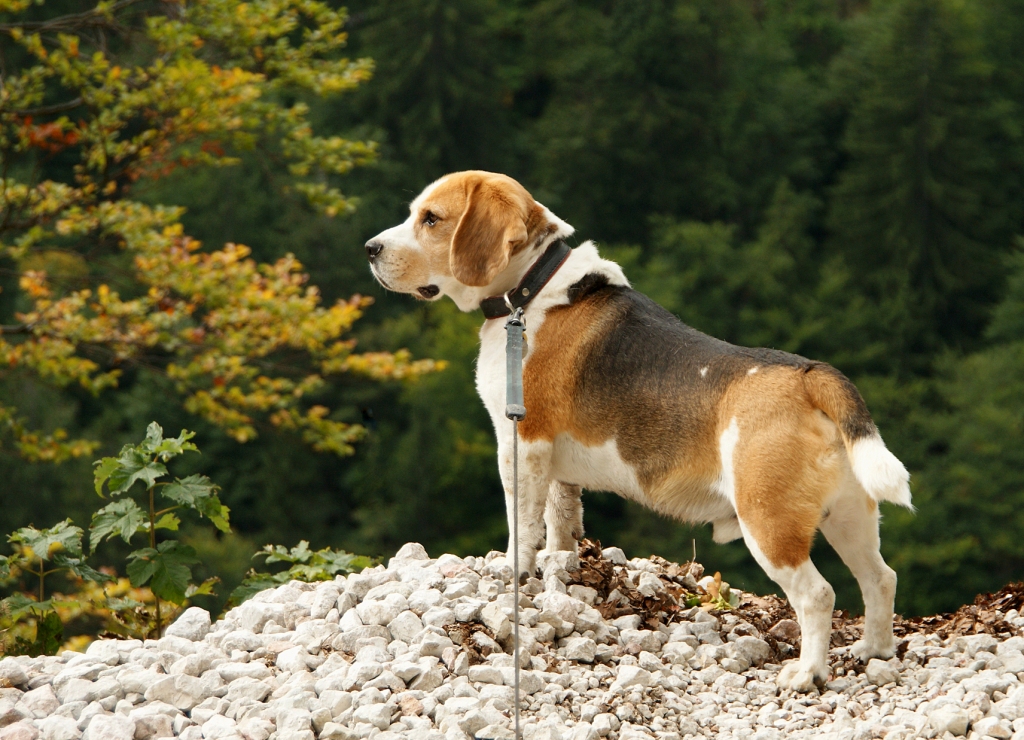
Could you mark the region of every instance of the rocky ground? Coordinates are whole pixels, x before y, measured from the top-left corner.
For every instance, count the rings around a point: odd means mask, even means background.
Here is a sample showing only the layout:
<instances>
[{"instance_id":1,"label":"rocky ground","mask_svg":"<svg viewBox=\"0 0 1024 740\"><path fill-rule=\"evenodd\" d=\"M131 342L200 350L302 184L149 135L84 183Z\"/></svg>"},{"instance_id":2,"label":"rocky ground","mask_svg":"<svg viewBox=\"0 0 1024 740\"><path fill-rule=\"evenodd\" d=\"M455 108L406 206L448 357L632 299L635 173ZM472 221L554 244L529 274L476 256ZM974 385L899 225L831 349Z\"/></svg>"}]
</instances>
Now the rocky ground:
<instances>
[{"instance_id":1,"label":"rocky ground","mask_svg":"<svg viewBox=\"0 0 1024 740\"><path fill-rule=\"evenodd\" d=\"M261 593L212 625L205 610L189 608L159 641L94 641L85 652L38 658L10 657L0 660L0 740L125 740L172 737L188 740L354 740L358 738L435 740L506 739L512 738L511 569L502 556L430 558L420 545L408 544L386 565L320 584L293 583ZM799 630L783 600L730 593L721 579L704 575L699 564L676 565L657 558L626 560L621 550L584 543L579 556L561 552L542 560L543 579L530 579L521 595L523 737L527 740L679 740L683 738L840 738L844 740L969 737L1024 740L1024 642L1021 592L1010 588L951 615L898 622L899 657L859 666L844 648L858 637L858 624L837 612L832 651L833 679L820 694L779 693L774 681L782 663L798 652Z\"/></svg>"}]
</instances>

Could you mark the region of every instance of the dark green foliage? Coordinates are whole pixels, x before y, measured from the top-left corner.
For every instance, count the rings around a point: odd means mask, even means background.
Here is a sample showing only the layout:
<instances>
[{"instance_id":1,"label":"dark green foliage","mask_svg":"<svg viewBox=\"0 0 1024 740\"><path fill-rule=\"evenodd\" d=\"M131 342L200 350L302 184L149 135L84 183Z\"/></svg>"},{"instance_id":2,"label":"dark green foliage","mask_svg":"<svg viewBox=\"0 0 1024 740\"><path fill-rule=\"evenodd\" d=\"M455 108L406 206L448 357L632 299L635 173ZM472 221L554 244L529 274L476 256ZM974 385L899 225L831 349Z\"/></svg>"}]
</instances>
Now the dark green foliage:
<instances>
[{"instance_id":1,"label":"dark green foliage","mask_svg":"<svg viewBox=\"0 0 1024 740\"><path fill-rule=\"evenodd\" d=\"M28 655L54 654L61 644L63 633L63 625L56 611L57 603L46 595L46 577L57 574L100 583L114 579L97 571L86 563L82 545L83 531L68 519L49 528L40 530L32 526L22 527L6 538L15 550L12 556L0 556L0 585L21 581L25 573L35 578L34 598L17 591L0 600L0 652ZM34 623L33 637L26 636L24 627ZM62 607L74 603L67 600L61 600ZM8 637L7 632L12 632L13 640Z\"/></svg>"},{"instance_id":2,"label":"dark green foliage","mask_svg":"<svg viewBox=\"0 0 1024 740\"><path fill-rule=\"evenodd\" d=\"M199 563L194 548L174 540L168 540L158 544L157 548L144 548L131 552L126 570L134 586L148 586L158 598L177 604L183 603L187 595L187 591L192 579L191 567Z\"/></svg>"},{"instance_id":3,"label":"dark green foliage","mask_svg":"<svg viewBox=\"0 0 1024 740\"><path fill-rule=\"evenodd\" d=\"M57 613L53 611L44 611L36 621L36 632L33 638L16 637L10 654L33 656L48 655L54 655L62 644L64 631L63 625Z\"/></svg>"},{"instance_id":4,"label":"dark green foliage","mask_svg":"<svg viewBox=\"0 0 1024 740\"><path fill-rule=\"evenodd\" d=\"M40 530L32 526L22 527L7 537L8 542L15 548L15 554L0 561L0 582L14 576L13 570L18 569L35 577L37 581L37 599L32 601L17 593L4 600L10 618L15 621L28 613L43 614L53 610L53 603L46 598L45 581L47 576L55 573L66 572L85 580L100 582L112 580L110 576L98 572L86 563L82 545L83 530L67 519L49 528Z\"/></svg>"},{"instance_id":5,"label":"dark green foliage","mask_svg":"<svg viewBox=\"0 0 1024 740\"><path fill-rule=\"evenodd\" d=\"M995 584L1019 579L1024 567L1024 512L1021 495L1024 490L1024 447L1020 443L1024 430L1024 333L1019 322L1024 296L1024 261L1018 252L1012 259L1007 295L995 310L990 334L1003 340L967 357L947 356L941 360L936 388L940 405L936 412L921 417L933 455L921 474L915 489L916 517L899 515L893 523L894 536L913 543L913 547L890 548L897 571L915 585L916 600L924 611L946 606L965 591L993 590Z\"/></svg>"},{"instance_id":6,"label":"dark green foliage","mask_svg":"<svg viewBox=\"0 0 1024 740\"><path fill-rule=\"evenodd\" d=\"M103 458L95 463L94 488L101 497L106 486L111 496L122 496L93 514L89 543L93 549L106 538L119 535L127 544L135 534L148 533L150 546L128 553L127 573L134 587L148 586L156 597L156 631L161 632L160 599L179 605L196 593L211 593L213 580L198 585L193 583L192 567L199 564L195 549L175 539L157 542L156 529L177 531L181 522L174 512L190 510L207 519L221 532L230 532L229 510L219 499L217 486L204 475L190 475L183 479L157 482L168 473L164 463L187 452L198 452L197 446L189 441L196 434L184 430L175 438L164 438L162 428L155 421L148 426L145 439L140 444L126 444L117 457ZM141 482L148 497L148 512L127 496L136 482ZM157 493L173 505L157 510L155 501Z\"/></svg>"},{"instance_id":7,"label":"dark green foliage","mask_svg":"<svg viewBox=\"0 0 1024 740\"><path fill-rule=\"evenodd\" d=\"M262 590L280 585L293 580L308 582L331 580L337 575L357 572L374 564L374 559L328 548L315 551L310 550L307 541L303 540L297 546L289 549L279 545L267 545L253 557L263 557L266 565L281 563L288 564L288 568L275 573L261 572L250 570L243 581L231 594L230 603L234 605L240 604Z\"/></svg>"},{"instance_id":8,"label":"dark green foliage","mask_svg":"<svg viewBox=\"0 0 1024 740\"><path fill-rule=\"evenodd\" d=\"M152 614L146 605L130 598L117 598L104 591L93 605L66 598L46 599L45 577L58 572L85 581L102 582L116 579L87 565L82 545L83 531L68 519L48 529L23 527L7 537L16 552L11 556L0 556L0 586L17 582L27 573L38 581L34 600L21 591L0 600L0 635L13 629L13 640L5 638L0 647L26 654L55 653L64 632L58 608L96 607L106 611L113 624L136 636L161 635L166 616L161 609L161 601L181 606L190 597L211 595L217 576L195 584L193 570L201 562L194 547L175 538L157 542L157 529L178 530L181 521L173 511L190 510L211 521L219 532L229 533L228 510L219 500L217 487L204 475L193 475L170 482L157 480L168 473L164 463L188 451L198 452L196 445L189 441L195 434L184 430L177 438L164 439L162 428L154 422L148 426L145 439L139 444L125 444L118 456L105 458L94 463L94 490L103 498L105 488L115 500L93 513L89 536L92 554L103 540L119 535L126 544L138 533L148 534L149 546L127 553L126 571L134 588L147 587L155 597ZM141 482L148 501L148 512L129 497L136 482ZM157 491L173 505L157 511L155 506ZM36 636L30 640L25 635L26 621L34 621Z\"/></svg>"},{"instance_id":9,"label":"dark green foliage","mask_svg":"<svg viewBox=\"0 0 1024 740\"><path fill-rule=\"evenodd\" d=\"M1014 185L1019 176L1005 158L1014 150L1014 123L1006 89L994 85L995 64L986 52L980 6L940 0L903 0L866 15L854 25L855 42L836 64L836 91L851 105L843 147L849 159L831 195L830 223L833 243L862 277L862 289L872 298L878 335L893 350L879 370L926 372L934 353L944 346L976 348L991 308L1001 289L1002 259L1021 223L1020 193Z\"/></svg>"}]
</instances>

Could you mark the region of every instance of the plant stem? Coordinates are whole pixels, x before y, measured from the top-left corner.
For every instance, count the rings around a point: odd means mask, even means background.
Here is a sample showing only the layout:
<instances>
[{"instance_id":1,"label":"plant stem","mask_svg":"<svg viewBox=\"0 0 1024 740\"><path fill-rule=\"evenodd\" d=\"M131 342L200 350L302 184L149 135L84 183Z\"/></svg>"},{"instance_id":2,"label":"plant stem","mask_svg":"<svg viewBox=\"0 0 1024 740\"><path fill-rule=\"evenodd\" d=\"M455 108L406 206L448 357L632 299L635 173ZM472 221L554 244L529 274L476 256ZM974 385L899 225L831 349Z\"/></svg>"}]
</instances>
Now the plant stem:
<instances>
[{"instance_id":1,"label":"plant stem","mask_svg":"<svg viewBox=\"0 0 1024 740\"><path fill-rule=\"evenodd\" d=\"M40 557L39 564L39 570L38 574L39 578L39 603L42 603L45 599L44 585L45 571L45 566L43 561Z\"/></svg>"},{"instance_id":2,"label":"plant stem","mask_svg":"<svg viewBox=\"0 0 1024 740\"><path fill-rule=\"evenodd\" d=\"M149 488L149 521L150 525L149 529L150 543L150 547L155 550L156 546L155 521L155 486ZM162 621L160 600L154 591L156 626L157 638L162 637Z\"/></svg>"}]
</instances>

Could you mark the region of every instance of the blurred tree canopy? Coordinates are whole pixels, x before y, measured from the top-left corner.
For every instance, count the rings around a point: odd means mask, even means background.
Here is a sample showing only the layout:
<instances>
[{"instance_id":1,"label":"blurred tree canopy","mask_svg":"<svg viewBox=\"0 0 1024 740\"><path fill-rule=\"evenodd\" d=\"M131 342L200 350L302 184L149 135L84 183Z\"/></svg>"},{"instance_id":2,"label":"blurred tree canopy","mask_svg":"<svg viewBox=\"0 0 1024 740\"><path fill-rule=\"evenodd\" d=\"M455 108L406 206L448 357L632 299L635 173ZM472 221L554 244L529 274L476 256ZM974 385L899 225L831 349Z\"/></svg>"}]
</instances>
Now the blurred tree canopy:
<instances>
[{"instance_id":1,"label":"blurred tree canopy","mask_svg":"<svg viewBox=\"0 0 1024 740\"><path fill-rule=\"evenodd\" d=\"M777 347L834 363L859 384L888 444L911 468L917 515L887 509L882 549L901 577L897 606L910 614L949 609L1024 573L1024 490L1020 442L1024 420L1024 117L1024 1L893 0L885 3L813 0L353 0L342 10L304 0L91 3L0 0L0 113L4 192L1 315L6 366L0 384L10 444L0 450L0 472L7 480L0 526L46 525L89 509L91 444L109 454L155 419L168 429L196 428L205 456L188 463L220 483L242 542L196 532L190 541L209 570L236 584L253 549L270 541L382 554L413 538L434 551L479 552L502 545L505 527L492 430L471 383L480 316L384 293L367 274L362 243L402 217L407 203L426 183L447 172L471 167L507 172L624 266L634 285L701 330L736 343ZM699 559L741 588L772 588L740 544L713 546L706 531L663 519L605 493L586 496L588 532L633 554ZM859 608L853 580L824 543L813 554L846 607ZM58 466L27 465L15 452L28 455L74 457ZM444 372L424 374L411 356L446 361ZM352 457L318 454L308 445L345 452L359 436ZM351 295L377 296L376 305L358 321L365 305ZM298 264L321 289L312 294Z\"/></svg>"}]
</instances>

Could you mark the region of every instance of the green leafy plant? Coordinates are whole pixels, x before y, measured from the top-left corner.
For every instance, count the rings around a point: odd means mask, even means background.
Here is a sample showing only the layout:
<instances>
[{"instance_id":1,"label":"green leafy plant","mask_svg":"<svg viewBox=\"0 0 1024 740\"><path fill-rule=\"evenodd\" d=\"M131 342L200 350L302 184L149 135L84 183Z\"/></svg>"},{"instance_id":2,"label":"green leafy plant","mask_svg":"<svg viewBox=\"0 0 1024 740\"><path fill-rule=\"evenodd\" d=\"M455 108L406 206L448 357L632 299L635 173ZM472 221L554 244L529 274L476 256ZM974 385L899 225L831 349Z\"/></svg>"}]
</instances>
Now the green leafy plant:
<instances>
[{"instance_id":1,"label":"green leafy plant","mask_svg":"<svg viewBox=\"0 0 1024 740\"><path fill-rule=\"evenodd\" d=\"M145 439L137 445L125 445L117 457L106 457L95 463L95 490L102 498L105 486L113 500L93 515L90 531L90 545L92 552L104 539L119 536L128 544L136 534L148 534L149 546L131 552L128 557L127 573L134 587L149 586L155 597L155 633L161 635L163 627L161 600L180 605L191 596L211 593L216 579L209 579L201 584L192 583L192 567L199 563L194 548L173 539L157 542L157 530L178 531L181 521L176 512L190 510L207 519L221 532L230 532L229 509L222 504L217 494L219 488L204 475L194 475L171 481L161 481L168 473L165 463L173 458L198 449L190 440L194 433L183 430L177 438L164 439L162 428L154 421L149 425ZM141 492L144 496L144 509L131 496ZM157 507L157 493L165 506Z\"/></svg>"},{"instance_id":2,"label":"green leafy plant","mask_svg":"<svg viewBox=\"0 0 1024 740\"><path fill-rule=\"evenodd\" d=\"M290 566L285 570L273 573L250 570L245 579L232 593L229 602L236 605L244 602L260 591L295 580L310 582L330 580L337 575L358 572L375 564L375 559L329 548L314 551L309 549L308 541L302 540L298 546L289 549L279 545L267 545L252 558L265 557L264 564L284 563Z\"/></svg>"},{"instance_id":3,"label":"green leafy plant","mask_svg":"<svg viewBox=\"0 0 1024 740\"><path fill-rule=\"evenodd\" d=\"M23 630L15 635L9 650L16 653L34 655L54 653L60 645L63 634L63 624L56 610L57 604L68 606L68 600L55 601L46 597L46 577L63 572L87 581L98 582L111 581L111 577L86 565L82 546L83 530L67 519L50 528L41 530L31 526L20 528L8 537L8 542L15 548L12 556L0 556L0 582L9 582L25 574L33 576L37 579L35 598L19 591L0 601L0 631L5 635L16 625L35 621L35 634L32 638Z\"/></svg>"}]
</instances>

